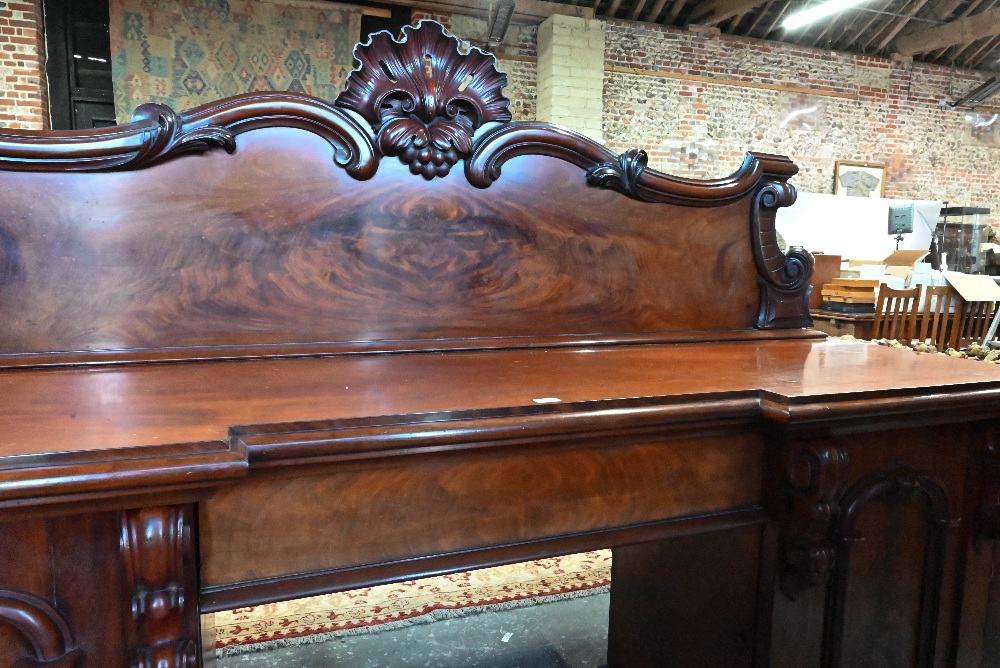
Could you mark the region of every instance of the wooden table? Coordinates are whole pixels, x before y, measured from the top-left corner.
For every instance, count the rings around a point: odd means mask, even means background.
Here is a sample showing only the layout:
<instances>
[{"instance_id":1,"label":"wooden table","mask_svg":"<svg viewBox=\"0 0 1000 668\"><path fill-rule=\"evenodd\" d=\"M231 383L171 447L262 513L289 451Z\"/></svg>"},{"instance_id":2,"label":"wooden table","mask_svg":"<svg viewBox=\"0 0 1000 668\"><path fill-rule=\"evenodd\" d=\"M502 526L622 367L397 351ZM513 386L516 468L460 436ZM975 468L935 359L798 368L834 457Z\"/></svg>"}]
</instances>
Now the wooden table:
<instances>
[{"instance_id":1,"label":"wooden table","mask_svg":"<svg viewBox=\"0 0 1000 668\"><path fill-rule=\"evenodd\" d=\"M872 339L872 325L874 318L874 314L848 314L823 310L811 310L810 313L813 319L813 327L831 336L851 335L859 339Z\"/></svg>"}]
</instances>

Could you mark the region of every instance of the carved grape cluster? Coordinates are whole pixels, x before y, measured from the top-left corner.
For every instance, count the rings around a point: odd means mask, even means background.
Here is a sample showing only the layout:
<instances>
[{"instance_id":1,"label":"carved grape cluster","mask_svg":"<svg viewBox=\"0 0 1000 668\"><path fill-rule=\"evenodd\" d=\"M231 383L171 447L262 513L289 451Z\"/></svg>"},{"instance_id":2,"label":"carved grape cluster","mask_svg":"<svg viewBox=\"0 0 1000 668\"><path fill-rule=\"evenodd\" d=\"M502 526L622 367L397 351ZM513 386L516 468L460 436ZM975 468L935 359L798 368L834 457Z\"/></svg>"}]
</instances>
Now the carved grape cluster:
<instances>
[{"instance_id":1,"label":"carved grape cluster","mask_svg":"<svg viewBox=\"0 0 1000 668\"><path fill-rule=\"evenodd\" d=\"M460 157L454 146L449 144L447 149L443 149L432 143L422 147L418 147L411 142L399 156L401 161L409 166L410 172L415 175L421 175L428 180L438 176L444 177L458 161Z\"/></svg>"}]
</instances>

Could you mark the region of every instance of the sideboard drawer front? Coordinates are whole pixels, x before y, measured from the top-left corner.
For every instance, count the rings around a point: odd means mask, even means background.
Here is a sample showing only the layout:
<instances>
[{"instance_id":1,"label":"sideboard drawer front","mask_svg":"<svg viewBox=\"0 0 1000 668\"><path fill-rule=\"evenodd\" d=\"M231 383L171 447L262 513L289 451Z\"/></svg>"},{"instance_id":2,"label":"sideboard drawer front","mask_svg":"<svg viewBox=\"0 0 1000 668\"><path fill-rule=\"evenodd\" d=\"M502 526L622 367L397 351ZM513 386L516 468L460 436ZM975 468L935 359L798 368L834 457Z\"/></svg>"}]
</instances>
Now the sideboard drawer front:
<instances>
[{"instance_id":1,"label":"sideboard drawer front","mask_svg":"<svg viewBox=\"0 0 1000 668\"><path fill-rule=\"evenodd\" d=\"M425 455L365 467L321 467L311 474L306 471L252 474L247 481L221 491L200 506L202 586L215 586L282 575L373 564L706 513L755 504L760 498L764 439L748 429L742 434L695 436L645 437L624 442L590 442L578 448L529 447L480 453Z\"/></svg>"}]
</instances>

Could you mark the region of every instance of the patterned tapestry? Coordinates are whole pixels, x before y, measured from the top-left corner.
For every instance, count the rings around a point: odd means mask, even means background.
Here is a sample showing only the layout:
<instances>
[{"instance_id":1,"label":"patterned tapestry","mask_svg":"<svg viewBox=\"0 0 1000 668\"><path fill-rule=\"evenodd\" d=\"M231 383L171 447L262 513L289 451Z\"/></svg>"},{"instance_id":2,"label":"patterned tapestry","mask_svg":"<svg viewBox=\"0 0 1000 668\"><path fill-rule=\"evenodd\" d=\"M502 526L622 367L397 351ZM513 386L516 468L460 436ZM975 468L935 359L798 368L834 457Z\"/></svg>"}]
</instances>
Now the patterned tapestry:
<instances>
[{"instance_id":1,"label":"patterned tapestry","mask_svg":"<svg viewBox=\"0 0 1000 668\"><path fill-rule=\"evenodd\" d=\"M110 32L116 115L120 124L128 121L134 108L145 102L159 102L179 111L239 93L258 91L294 91L308 93L330 101L337 97L352 66L352 50L360 35L360 15L353 7L330 3L289 0L110 0Z\"/></svg>"}]
</instances>

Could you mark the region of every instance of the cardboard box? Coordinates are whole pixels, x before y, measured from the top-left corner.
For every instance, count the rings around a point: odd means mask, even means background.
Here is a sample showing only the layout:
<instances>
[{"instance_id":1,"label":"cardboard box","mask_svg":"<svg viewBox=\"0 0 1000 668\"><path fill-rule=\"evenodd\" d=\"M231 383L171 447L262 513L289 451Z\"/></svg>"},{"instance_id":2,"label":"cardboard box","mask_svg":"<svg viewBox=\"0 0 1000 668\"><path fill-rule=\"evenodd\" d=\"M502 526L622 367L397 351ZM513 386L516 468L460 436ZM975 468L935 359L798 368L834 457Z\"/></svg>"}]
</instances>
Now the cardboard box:
<instances>
[{"instance_id":1,"label":"cardboard box","mask_svg":"<svg viewBox=\"0 0 1000 668\"><path fill-rule=\"evenodd\" d=\"M966 301L1000 301L1000 288L991 276L985 275L974 275L955 272L944 272L944 276L948 283Z\"/></svg>"},{"instance_id":2,"label":"cardboard box","mask_svg":"<svg viewBox=\"0 0 1000 668\"><path fill-rule=\"evenodd\" d=\"M921 260L929 254L929 250L897 250L885 258L881 263L890 266L904 266L910 268L917 262Z\"/></svg>"}]
</instances>

